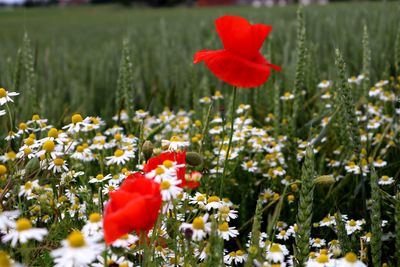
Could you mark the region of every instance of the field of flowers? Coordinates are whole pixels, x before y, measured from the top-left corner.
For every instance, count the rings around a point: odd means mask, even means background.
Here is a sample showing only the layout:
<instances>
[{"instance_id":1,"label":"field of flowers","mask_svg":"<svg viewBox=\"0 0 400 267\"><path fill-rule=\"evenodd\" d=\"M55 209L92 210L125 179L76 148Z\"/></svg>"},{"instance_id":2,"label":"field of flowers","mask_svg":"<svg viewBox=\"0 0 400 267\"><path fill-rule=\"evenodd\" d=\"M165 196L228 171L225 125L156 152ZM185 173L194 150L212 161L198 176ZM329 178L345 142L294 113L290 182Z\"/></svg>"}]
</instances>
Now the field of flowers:
<instances>
[{"instance_id":1,"label":"field of flowers","mask_svg":"<svg viewBox=\"0 0 400 267\"><path fill-rule=\"evenodd\" d=\"M0 73L0 267L17 266L213 266L400 266L400 36L399 4L384 2L325 6L259 8L129 10L111 6L62 9L23 10L0 13L1 34Z\"/></svg>"}]
</instances>

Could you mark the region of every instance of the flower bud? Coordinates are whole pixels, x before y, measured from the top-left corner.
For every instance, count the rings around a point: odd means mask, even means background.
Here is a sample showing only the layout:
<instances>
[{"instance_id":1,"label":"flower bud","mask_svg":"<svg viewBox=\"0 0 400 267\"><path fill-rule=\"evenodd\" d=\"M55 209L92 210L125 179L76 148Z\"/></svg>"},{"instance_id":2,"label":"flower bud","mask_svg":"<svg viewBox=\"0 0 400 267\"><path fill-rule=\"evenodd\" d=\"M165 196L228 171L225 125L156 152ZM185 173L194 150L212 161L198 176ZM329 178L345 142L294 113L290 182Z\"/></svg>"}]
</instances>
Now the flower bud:
<instances>
[{"instance_id":1,"label":"flower bud","mask_svg":"<svg viewBox=\"0 0 400 267\"><path fill-rule=\"evenodd\" d=\"M189 165L194 166L200 166L203 162L203 157L199 154L196 152L187 152L186 155L186 161Z\"/></svg>"},{"instance_id":2,"label":"flower bud","mask_svg":"<svg viewBox=\"0 0 400 267\"><path fill-rule=\"evenodd\" d=\"M335 178L331 175L324 175L320 176L316 178L315 178L314 182L315 184L330 185L336 182Z\"/></svg>"},{"instance_id":3,"label":"flower bud","mask_svg":"<svg viewBox=\"0 0 400 267\"><path fill-rule=\"evenodd\" d=\"M148 140L147 140L143 143L142 150L142 151L146 161L152 156L154 148L154 146L152 142Z\"/></svg>"}]
</instances>

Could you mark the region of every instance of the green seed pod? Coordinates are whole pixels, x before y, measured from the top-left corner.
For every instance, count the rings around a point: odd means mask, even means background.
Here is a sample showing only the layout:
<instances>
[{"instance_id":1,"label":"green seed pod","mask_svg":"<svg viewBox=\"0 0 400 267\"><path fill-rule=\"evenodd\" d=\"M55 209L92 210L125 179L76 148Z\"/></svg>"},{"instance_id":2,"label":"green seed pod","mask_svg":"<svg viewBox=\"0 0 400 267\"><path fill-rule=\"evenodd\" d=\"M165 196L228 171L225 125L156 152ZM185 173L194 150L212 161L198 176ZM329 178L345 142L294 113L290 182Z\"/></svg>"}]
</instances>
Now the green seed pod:
<instances>
[{"instance_id":1,"label":"green seed pod","mask_svg":"<svg viewBox=\"0 0 400 267\"><path fill-rule=\"evenodd\" d=\"M334 183L335 183L335 178L331 175L325 175L317 177L314 181L315 184L330 185Z\"/></svg>"},{"instance_id":2,"label":"green seed pod","mask_svg":"<svg viewBox=\"0 0 400 267\"><path fill-rule=\"evenodd\" d=\"M186 155L186 161L189 165L194 166L200 166L203 162L203 157L199 154L196 152L187 152Z\"/></svg>"},{"instance_id":3,"label":"green seed pod","mask_svg":"<svg viewBox=\"0 0 400 267\"><path fill-rule=\"evenodd\" d=\"M34 175L40 170L40 166L39 159L35 157L30 160L29 161L26 166L25 169L26 176L29 177Z\"/></svg>"},{"instance_id":4,"label":"green seed pod","mask_svg":"<svg viewBox=\"0 0 400 267\"><path fill-rule=\"evenodd\" d=\"M142 147L142 151L146 161L153 155L154 146L152 142L148 140L146 140L143 145Z\"/></svg>"}]
</instances>

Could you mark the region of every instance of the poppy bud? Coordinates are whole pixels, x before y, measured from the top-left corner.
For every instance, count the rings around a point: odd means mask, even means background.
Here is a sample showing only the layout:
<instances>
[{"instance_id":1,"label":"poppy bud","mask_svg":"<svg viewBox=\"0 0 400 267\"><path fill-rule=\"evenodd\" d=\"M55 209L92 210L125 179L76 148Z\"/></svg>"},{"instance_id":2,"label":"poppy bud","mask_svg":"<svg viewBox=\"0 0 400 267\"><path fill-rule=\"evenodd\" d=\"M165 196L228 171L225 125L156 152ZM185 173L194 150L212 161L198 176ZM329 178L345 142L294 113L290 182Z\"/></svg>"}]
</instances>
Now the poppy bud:
<instances>
[{"instance_id":1,"label":"poppy bud","mask_svg":"<svg viewBox=\"0 0 400 267\"><path fill-rule=\"evenodd\" d=\"M34 157L35 158L30 159L25 168L25 172L27 177L30 177L31 175L35 175L38 170L39 172L40 166L38 158Z\"/></svg>"},{"instance_id":2,"label":"poppy bud","mask_svg":"<svg viewBox=\"0 0 400 267\"><path fill-rule=\"evenodd\" d=\"M143 143L142 150L142 151L144 155L146 161L152 156L154 148L154 146L152 142L148 140L147 140Z\"/></svg>"},{"instance_id":3,"label":"poppy bud","mask_svg":"<svg viewBox=\"0 0 400 267\"><path fill-rule=\"evenodd\" d=\"M199 166L203 163L203 159L201 155L196 152L186 152L186 161L189 165L194 166Z\"/></svg>"},{"instance_id":4,"label":"poppy bud","mask_svg":"<svg viewBox=\"0 0 400 267\"><path fill-rule=\"evenodd\" d=\"M322 175L324 176L320 176L316 178L315 178L314 182L315 184L330 185L334 183L335 183L335 178L331 175Z\"/></svg>"}]
</instances>

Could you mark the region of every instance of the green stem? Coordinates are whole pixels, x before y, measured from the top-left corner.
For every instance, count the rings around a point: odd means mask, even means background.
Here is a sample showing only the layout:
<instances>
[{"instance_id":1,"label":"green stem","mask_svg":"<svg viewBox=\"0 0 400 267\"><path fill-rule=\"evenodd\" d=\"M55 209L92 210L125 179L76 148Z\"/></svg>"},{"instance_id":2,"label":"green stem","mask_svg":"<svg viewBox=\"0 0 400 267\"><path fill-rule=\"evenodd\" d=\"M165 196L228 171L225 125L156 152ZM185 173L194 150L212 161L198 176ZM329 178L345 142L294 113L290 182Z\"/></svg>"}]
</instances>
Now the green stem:
<instances>
[{"instance_id":1,"label":"green stem","mask_svg":"<svg viewBox=\"0 0 400 267\"><path fill-rule=\"evenodd\" d=\"M229 140L224 163L224 167L223 172L220 183L220 197L222 197L224 180L226 175L226 169L230 151L231 145L234 129L235 109L235 104L237 91L237 87L235 86L233 89L231 104L231 124Z\"/></svg>"}]
</instances>

